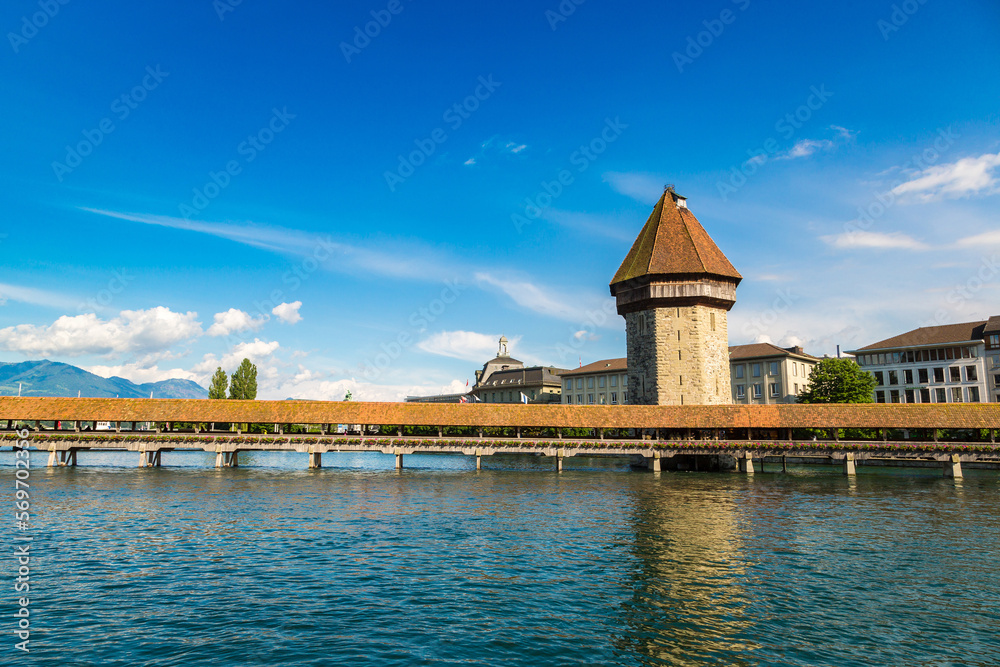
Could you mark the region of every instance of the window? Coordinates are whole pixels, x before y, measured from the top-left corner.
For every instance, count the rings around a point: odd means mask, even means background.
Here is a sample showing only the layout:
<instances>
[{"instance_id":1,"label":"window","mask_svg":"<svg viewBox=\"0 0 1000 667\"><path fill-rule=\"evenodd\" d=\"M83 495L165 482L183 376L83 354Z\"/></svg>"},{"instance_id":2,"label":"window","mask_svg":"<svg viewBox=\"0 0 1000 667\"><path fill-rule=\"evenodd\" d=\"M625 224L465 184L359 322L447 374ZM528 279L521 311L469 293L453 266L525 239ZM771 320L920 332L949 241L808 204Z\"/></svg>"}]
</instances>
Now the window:
<instances>
[{"instance_id":1,"label":"window","mask_svg":"<svg viewBox=\"0 0 1000 667\"><path fill-rule=\"evenodd\" d=\"M594 394L590 393L591 394L587 394L587 400L588 404L594 404Z\"/></svg>"},{"instance_id":2,"label":"window","mask_svg":"<svg viewBox=\"0 0 1000 667\"><path fill-rule=\"evenodd\" d=\"M934 375L934 383L944 383L944 368L938 367L933 369Z\"/></svg>"},{"instance_id":3,"label":"window","mask_svg":"<svg viewBox=\"0 0 1000 667\"><path fill-rule=\"evenodd\" d=\"M618 403L617 394L617 392L611 392L610 395L610 403L614 405Z\"/></svg>"},{"instance_id":4,"label":"window","mask_svg":"<svg viewBox=\"0 0 1000 667\"><path fill-rule=\"evenodd\" d=\"M963 394L962 387L952 387L952 403L959 403L963 402Z\"/></svg>"},{"instance_id":5,"label":"window","mask_svg":"<svg viewBox=\"0 0 1000 667\"><path fill-rule=\"evenodd\" d=\"M903 383L908 385L913 384L913 373L912 369L905 369L903 373L904 382Z\"/></svg>"},{"instance_id":6,"label":"window","mask_svg":"<svg viewBox=\"0 0 1000 667\"><path fill-rule=\"evenodd\" d=\"M918 371L918 382L924 384L928 383L928 369L924 368L920 368Z\"/></svg>"},{"instance_id":7,"label":"window","mask_svg":"<svg viewBox=\"0 0 1000 667\"><path fill-rule=\"evenodd\" d=\"M606 394L602 392L603 393L600 393L598 397L599 401L599 404L604 405L606 404Z\"/></svg>"},{"instance_id":8,"label":"window","mask_svg":"<svg viewBox=\"0 0 1000 667\"><path fill-rule=\"evenodd\" d=\"M775 398L780 397L780 385L777 383L769 383L769 389L770 397Z\"/></svg>"},{"instance_id":9,"label":"window","mask_svg":"<svg viewBox=\"0 0 1000 667\"><path fill-rule=\"evenodd\" d=\"M594 378L592 377L588 377L587 380L587 388L589 389L593 389L594 387Z\"/></svg>"},{"instance_id":10,"label":"window","mask_svg":"<svg viewBox=\"0 0 1000 667\"><path fill-rule=\"evenodd\" d=\"M973 386L968 388L969 392L969 402L980 402L980 398L979 387Z\"/></svg>"},{"instance_id":11,"label":"window","mask_svg":"<svg viewBox=\"0 0 1000 667\"><path fill-rule=\"evenodd\" d=\"M889 385L895 385L899 384L898 379L898 372L894 370L890 370L888 373Z\"/></svg>"},{"instance_id":12,"label":"window","mask_svg":"<svg viewBox=\"0 0 1000 667\"><path fill-rule=\"evenodd\" d=\"M799 385L800 384L796 383L794 385L794 393L797 395L799 392Z\"/></svg>"},{"instance_id":13,"label":"window","mask_svg":"<svg viewBox=\"0 0 1000 667\"><path fill-rule=\"evenodd\" d=\"M752 376L756 378L761 377L761 366L758 362L752 365Z\"/></svg>"},{"instance_id":14,"label":"window","mask_svg":"<svg viewBox=\"0 0 1000 667\"><path fill-rule=\"evenodd\" d=\"M711 331L715 331L716 329L716 315L713 311L713 313L710 313L710 327Z\"/></svg>"},{"instance_id":15,"label":"window","mask_svg":"<svg viewBox=\"0 0 1000 667\"><path fill-rule=\"evenodd\" d=\"M572 390L573 381L570 379L565 381L565 389L567 392Z\"/></svg>"},{"instance_id":16,"label":"window","mask_svg":"<svg viewBox=\"0 0 1000 667\"><path fill-rule=\"evenodd\" d=\"M996 375L994 375L994 385L998 387L1000 387L1000 374Z\"/></svg>"},{"instance_id":17,"label":"window","mask_svg":"<svg viewBox=\"0 0 1000 667\"><path fill-rule=\"evenodd\" d=\"M951 382L961 382L961 368L957 366L949 367L949 376Z\"/></svg>"},{"instance_id":18,"label":"window","mask_svg":"<svg viewBox=\"0 0 1000 667\"><path fill-rule=\"evenodd\" d=\"M744 377L745 366L741 364L735 367L735 377L738 379L743 379Z\"/></svg>"},{"instance_id":19,"label":"window","mask_svg":"<svg viewBox=\"0 0 1000 667\"><path fill-rule=\"evenodd\" d=\"M885 382L884 381L884 376L883 371L874 371L874 375L878 386L884 386Z\"/></svg>"},{"instance_id":20,"label":"window","mask_svg":"<svg viewBox=\"0 0 1000 667\"><path fill-rule=\"evenodd\" d=\"M626 387L628 383L628 379L627 375L623 375L622 378L622 386L625 387Z\"/></svg>"},{"instance_id":21,"label":"window","mask_svg":"<svg viewBox=\"0 0 1000 667\"><path fill-rule=\"evenodd\" d=\"M753 398L762 398L762 386L759 382L753 385Z\"/></svg>"},{"instance_id":22,"label":"window","mask_svg":"<svg viewBox=\"0 0 1000 667\"><path fill-rule=\"evenodd\" d=\"M581 378L577 378L576 383L576 389L580 391L583 387L583 379Z\"/></svg>"},{"instance_id":23,"label":"window","mask_svg":"<svg viewBox=\"0 0 1000 667\"><path fill-rule=\"evenodd\" d=\"M913 389L906 389L905 392L905 402L910 404L915 403L915 393Z\"/></svg>"},{"instance_id":24,"label":"window","mask_svg":"<svg viewBox=\"0 0 1000 667\"><path fill-rule=\"evenodd\" d=\"M920 403L930 403L931 401L930 389L926 388L922 388L918 391L920 391Z\"/></svg>"},{"instance_id":25,"label":"window","mask_svg":"<svg viewBox=\"0 0 1000 667\"><path fill-rule=\"evenodd\" d=\"M935 391L935 403L946 403L947 401L946 390L943 388L936 388Z\"/></svg>"},{"instance_id":26,"label":"window","mask_svg":"<svg viewBox=\"0 0 1000 667\"><path fill-rule=\"evenodd\" d=\"M778 376L778 362L770 362L769 367L769 375L774 376Z\"/></svg>"},{"instance_id":27,"label":"window","mask_svg":"<svg viewBox=\"0 0 1000 667\"><path fill-rule=\"evenodd\" d=\"M572 404L573 402L572 398L573 399L572 395L568 395L564 398L566 398L566 403L568 404Z\"/></svg>"},{"instance_id":28,"label":"window","mask_svg":"<svg viewBox=\"0 0 1000 667\"><path fill-rule=\"evenodd\" d=\"M876 403L885 403L885 392L883 391L876 391L875 394Z\"/></svg>"},{"instance_id":29,"label":"window","mask_svg":"<svg viewBox=\"0 0 1000 667\"><path fill-rule=\"evenodd\" d=\"M966 380L970 382L978 381L977 370L977 366L966 366Z\"/></svg>"},{"instance_id":30,"label":"window","mask_svg":"<svg viewBox=\"0 0 1000 667\"><path fill-rule=\"evenodd\" d=\"M610 378L610 387L616 387L617 385L617 376L612 375Z\"/></svg>"},{"instance_id":31,"label":"window","mask_svg":"<svg viewBox=\"0 0 1000 667\"><path fill-rule=\"evenodd\" d=\"M900 403L900 394L899 390L890 390L890 399L891 403Z\"/></svg>"},{"instance_id":32,"label":"window","mask_svg":"<svg viewBox=\"0 0 1000 667\"><path fill-rule=\"evenodd\" d=\"M604 387L605 389L606 381L606 377L601 375L598 379L598 387L603 389Z\"/></svg>"},{"instance_id":33,"label":"window","mask_svg":"<svg viewBox=\"0 0 1000 667\"><path fill-rule=\"evenodd\" d=\"M583 395L577 395L576 399L576 403L579 404L583 404Z\"/></svg>"},{"instance_id":34,"label":"window","mask_svg":"<svg viewBox=\"0 0 1000 667\"><path fill-rule=\"evenodd\" d=\"M792 375L797 377L798 373L798 364L794 363L792 363Z\"/></svg>"},{"instance_id":35,"label":"window","mask_svg":"<svg viewBox=\"0 0 1000 667\"><path fill-rule=\"evenodd\" d=\"M1000 334L990 334L988 337L988 346L991 348L1000 347Z\"/></svg>"},{"instance_id":36,"label":"window","mask_svg":"<svg viewBox=\"0 0 1000 667\"><path fill-rule=\"evenodd\" d=\"M746 394L745 391L745 385L739 383L736 387L736 395L738 399L744 399Z\"/></svg>"},{"instance_id":37,"label":"window","mask_svg":"<svg viewBox=\"0 0 1000 667\"><path fill-rule=\"evenodd\" d=\"M627 398L627 392L623 392L622 395L622 402L623 404L627 404L628 403Z\"/></svg>"}]
</instances>

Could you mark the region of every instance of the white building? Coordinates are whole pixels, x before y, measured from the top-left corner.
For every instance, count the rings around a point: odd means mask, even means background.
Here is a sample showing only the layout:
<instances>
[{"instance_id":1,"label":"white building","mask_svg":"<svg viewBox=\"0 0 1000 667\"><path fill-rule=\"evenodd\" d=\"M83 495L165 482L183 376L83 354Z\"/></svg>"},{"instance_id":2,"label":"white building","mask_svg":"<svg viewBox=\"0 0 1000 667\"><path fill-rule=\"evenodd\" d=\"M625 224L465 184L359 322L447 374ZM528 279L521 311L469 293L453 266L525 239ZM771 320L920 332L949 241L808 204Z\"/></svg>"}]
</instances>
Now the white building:
<instances>
[{"instance_id":1,"label":"white building","mask_svg":"<svg viewBox=\"0 0 1000 667\"><path fill-rule=\"evenodd\" d=\"M627 358L599 360L598 361L576 369L560 372L562 384L562 403L578 405L611 405L627 403Z\"/></svg>"},{"instance_id":2,"label":"white building","mask_svg":"<svg viewBox=\"0 0 1000 667\"><path fill-rule=\"evenodd\" d=\"M801 347L782 348L770 343L747 344L729 347L732 399L734 404L761 404L794 403L798 394L805 389L813 368L821 360L805 353Z\"/></svg>"},{"instance_id":3,"label":"white building","mask_svg":"<svg viewBox=\"0 0 1000 667\"><path fill-rule=\"evenodd\" d=\"M874 400L879 403L925 403L1000 402L1000 315L983 321L920 328L852 351L862 368L873 373L878 382Z\"/></svg>"}]
</instances>

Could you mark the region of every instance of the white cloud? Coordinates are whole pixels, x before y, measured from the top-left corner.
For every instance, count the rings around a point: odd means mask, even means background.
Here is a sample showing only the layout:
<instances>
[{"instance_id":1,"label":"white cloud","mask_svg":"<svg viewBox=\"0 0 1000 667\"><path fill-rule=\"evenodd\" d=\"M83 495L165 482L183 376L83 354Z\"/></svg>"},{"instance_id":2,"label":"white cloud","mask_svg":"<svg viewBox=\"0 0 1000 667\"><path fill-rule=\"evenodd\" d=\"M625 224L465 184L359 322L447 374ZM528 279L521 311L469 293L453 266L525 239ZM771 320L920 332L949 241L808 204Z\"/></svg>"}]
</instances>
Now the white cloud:
<instances>
[{"instance_id":1,"label":"white cloud","mask_svg":"<svg viewBox=\"0 0 1000 667\"><path fill-rule=\"evenodd\" d=\"M485 334L468 331L443 331L432 335L416 344L418 348L431 354L469 361L481 364L497 355L499 336L495 334ZM510 342L511 349L520 338L515 337Z\"/></svg>"},{"instance_id":2,"label":"white cloud","mask_svg":"<svg viewBox=\"0 0 1000 667\"><path fill-rule=\"evenodd\" d=\"M928 250L929 246L907 235L898 232L890 233L882 233L859 231L853 231L836 235L820 236L821 240L834 247L843 249L856 248L865 248L888 249L894 248L910 250Z\"/></svg>"},{"instance_id":3,"label":"white cloud","mask_svg":"<svg viewBox=\"0 0 1000 667\"><path fill-rule=\"evenodd\" d=\"M0 329L0 348L33 356L43 355L78 356L87 354L150 353L166 350L174 344L200 335L202 331L195 312L176 313L163 306L146 310L122 311L119 316L108 320L102 320L92 313L75 316L62 316L49 326L21 325Z\"/></svg>"},{"instance_id":4,"label":"white cloud","mask_svg":"<svg viewBox=\"0 0 1000 667\"><path fill-rule=\"evenodd\" d=\"M995 230L964 238L957 241L955 245L958 247L974 247L976 248L994 246L1000 246L1000 230Z\"/></svg>"},{"instance_id":5,"label":"white cloud","mask_svg":"<svg viewBox=\"0 0 1000 667\"><path fill-rule=\"evenodd\" d=\"M607 309L612 302L610 298L600 298L582 291L577 291L571 294L562 294L524 280L503 279L484 272L474 274L475 279L481 284L498 288L518 305L529 310L551 317L571 321L581 325L592 324L599 327L610 326L613 319L608 313L614 313L614 308ZM619 322L614 322L615 327Z\"/></svg>"},{"instance_id":6,"label":"white cloud","mask_svg":"<svg viewBox=\"0 0 1000 667\"><path fill-rule=\"evenodd\" d=\"M272 313L281 321L288 324L296 324L302 320L299 310L302 304L301 300L290 303L282 303L272 309Z\"/></svg>"},{"instance_id":7,"label":"white cloud","mask_svg":"<svg viewBox=\"0 0 1000 667\"><path fill-rule=\"evenodd\" d=\"M648 205L652 202L656 202L663 193L665 182L661 176L645 173L635 173L607 172L602 175L603 179L614 191Z\"/></svg>"},{"instance_id":8,"label":"white cloud","mask_svg":"<svg viewBox=\"0 0 1000 667\"><path fill-rule=\"evenodd\" d=\"M264 362L271 361L273 354L281 347L277 341L263 341L256 338L251 342L245 342L239 343L232 347L228 353L219 358L214 354L205 354L204 359L191 369L203 377L212 374L218 366L229 372L234 371L245 357L258 366Z\"/></svg>"},{"instance_id":9,"label":"white cloud","mask_svg":"<svg viewBox=\"0 0 1000 667\"><path fill-rule=\"evenodd\" d=\"M810 156L819 151L829 151L838 147L841 143L852 140L856 136L855 132L839 126L830 126L836 133L835 139L800 139L788 151L776 153L771 159L776 160L788 160L806 157ZM759 163L767 160L764 156L759 155Z\"/></svg>"},{"instance_id":10,"label":"white cloud","mask_svg":"<svg viewBox=\"0 0 1000 667\"><path fill-rule=\"evenodd\" d=\"M995 171L1000 164L1000 153L964 158L953 163L933 166L922 171L914 178L893 188L892 193L904 200L926 202L965 197L976 194L992 194L998 191L999 179Z\"/></svg>"},{"instance_id":11,"label":"white cloud","mask_svg":"<svg viewBox=\"0 0 1000 667\"><path fill-rule=\"evenodd\" d=\"M256 331L265 324L266 320L264 317L254 318L247 312L233 308L231 308L227 311L214 315L214 323L210 326L206 332L208 336L226 336L232 333L248 331Z\"/></svg>"},{"instance_id":12,"label":"white cloud","mask_svg":"<svg viewBox=\"0 0 1000 667\"><path fill-rule=\"evenodd\" d=\"M465 161L463 165L470 166L474 166L491 155L504 154L511 154L515 155L520 153L529 147L525 144L509 140L502 139L497 135L495 135L481 143L479 152Z\"/></svg>"},{"instance_id":13,"label":"white cloud","mask_svg":"<svg viewBox=\"0 0 1000 667\"><path fill-rule=\"evenodd\" d=\"M477 163L476 159L473 157L471 158L470 158L464 162L464 165L468 166L472 166L476 164Z\"/></svg>"}]
</instances>

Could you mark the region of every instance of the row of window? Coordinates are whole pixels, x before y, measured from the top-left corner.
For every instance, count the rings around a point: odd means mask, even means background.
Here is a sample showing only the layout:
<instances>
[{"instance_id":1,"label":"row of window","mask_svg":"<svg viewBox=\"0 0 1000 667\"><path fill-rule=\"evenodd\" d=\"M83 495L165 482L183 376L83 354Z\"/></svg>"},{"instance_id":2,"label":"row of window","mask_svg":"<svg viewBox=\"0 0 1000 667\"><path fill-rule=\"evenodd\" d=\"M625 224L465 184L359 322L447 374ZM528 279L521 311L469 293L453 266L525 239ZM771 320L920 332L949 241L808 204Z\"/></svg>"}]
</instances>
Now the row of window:
<instances>
[{"instance_id":1,"label":"row of window","mask_svg":"<svg viewBox=\"0 0 1000 667\"><path fill-rule=\"evenodd\" d=\"M768 383L769 396L773 398L780 398L781 394L781 388L779 383ZM755 383L750 385L753 398L758 399L762 397L763 385L760 383ZM747 386L742 384L735 385L737 399L745 399ZM797 391L798 385L795 386Z\"/></svg>"},{"instance_id":2,"label":"row of window","mask_svg":"<svg viewBox=\"0 0 1000 667\"><path fill-rule=\"evenodd\" d=\"M519 391L497 392L484 392L481 394L483 402L492 403L521 402L521 394L524 393ZM530 390L526 395L532 400L536 398L536 390Z\"/></svg>"},{"instance_id":3,"label":"row of window","mask_svg":"<svg viewBox=\"0 0 1000 667\"><path fill-rule=\"evenodd\" d=\"M586 394L586 403L585 403L583 394L576 395L575 403L579 405L587 404L591 405L596 404L603 405L608 404L615 405L619 403L619 392L611 392L609 393L602 393L596 394L596 403L594 393L590 393ZM566 404L574 404L574 398L572 394L566 394ZM621 392L621 403L627 403L627 392Z\"/></svg>"},{"instance_id":4,"label":"row of window","mask_svg":"<svg viewBox=\"0 0 1000 667\"><path fill-rule=\"evenodd\" d=\"M596 378L597 388L604 389L608 385L611 387L618 387L619 375L601 375ZM574 382L572 378L564 380L564 389L567 393L572 391ZM587 389L595 389L595 377L591 376L586 378ZM584 378L576 378L575 385L577 390L582 390L584 387ZM620 380L622 388L627 386L627 375L621 375Z\"/></svg>"},{"instance_id":5,"label":"row of window","mask_svg":"<svg viewBox=\"0 0 1000 667\"><path fill-rule=\"evenodd\" d=\"M894 370L873 372L879 386L905 384L914 384L914 372L911 368L900 371ZM931 370L933 374L933 383L944 383L946 376L945 367L936 367L931 369L923 368L916 369L917 373L917 383L922 384L930 383ZM963 382L962 366L947 367L948 382ZM975 365L964 366L965 382L978 382L978 371Z\"/></svg>"},{"instance_id":6,"label":"row of window","mask_svg":"<svg viewBox=\"0 0 1000 667\"><path fill-rule=\"evenodd\" d=\"M966 402L977 403L981 401L980 388L976 386L939 388L932 389L928 388L897 390L879 390L875 392L876 403L949 403L961 403Z\"/></svg>"},{"instance_id":7,"label":"row of window","mask_svg":"<svg viewBox=\"0 0 1000 667\"><path fill-rule=\"evenodd\" d=\"M978 357L978 351L976 347L962 346L964 347L956 347L901 351L897 352L875 353L858 355L857 360L860 366L865 366L910 363L976 358Z\"/></svg>"},{"instance_id":8,"label":"row of window","mask_svg":"<svg viewBox=\"0 0 1000 667\"><path fill-rule=\"evenodd\" d=\"M807 369L805 363L797 362L789 362L791 373L794 378L800 376L800 370L803 378L807 377ZM780 369L780 362L775 361L767 363L768 376L778 376ZM762 363L752 363L750 367L751 376L755 378L761 377ZM743 379L745 376L745 371L746 365L740 364L735 366L735 375L736 379Z\"/></svg>"}]
</instances>

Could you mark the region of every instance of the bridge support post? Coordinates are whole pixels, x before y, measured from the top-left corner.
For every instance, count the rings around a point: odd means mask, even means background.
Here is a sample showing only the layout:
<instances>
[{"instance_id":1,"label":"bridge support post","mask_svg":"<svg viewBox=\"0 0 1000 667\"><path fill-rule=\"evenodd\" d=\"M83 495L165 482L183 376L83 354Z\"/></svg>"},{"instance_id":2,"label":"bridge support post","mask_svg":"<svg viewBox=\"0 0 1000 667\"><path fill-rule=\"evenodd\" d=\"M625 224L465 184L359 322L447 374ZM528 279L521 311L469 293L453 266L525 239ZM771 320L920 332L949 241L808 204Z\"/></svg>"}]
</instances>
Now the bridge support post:
<instances>
[{"instance_id":1,"label":"bridge support post","mask_svg":"<svg viewBox=\"0 0 1000 667\"><path fill-rule=\"evenodd\" d=\"M959 454L951 454L944 464L944 476L948 478L959 479L963 479L963 475L960 458Z\"/></svg>"},{"instance_id":2,"label":"bridge support post","mask_svg":"<svg viewBox=\"0 0 1000 667\"><path fill-rule=\"evenodd\" d=\"M559 448L556 455L555 468L556 472L563 472L563 466L564 450Z\"/></svg>"},{"instance_id":3,"label":"bridge support post","mask_svg":"<svg viewBox=\"0 0 1000 667\"><path fill-rule=\"evenodd\" d=\"M217 448L216 453L215 468L220 468L224 467L224 455L221 448Z\"/></svg>"},{"instance_id":4,"label":"bridge support post","mask_svg":"<svg viewBox=\"0 0 1000 667\"><path fill-rule=\"evenodd\" d=\"M403 455L400 450L395 450L395 469L402 470L403 466Z\"/></svg>"},{"instance_id":5,"label":"bridge support post","mask_svg":"<svg viewBox=\"0 0 1000 667\"><path fill-rule=\"evenodd\" d=\"M139 451L139 458L138 467L143 468L147 467L149 464L148 459L148 455L147 450L143 449Z\"/></svg>"},{"instance_id":6,"label":"bridge support post","mask_svg":"<svg viewBox=\"0 0 1000 667\"><path fill-rule=\"evenodd\" d=\"M752 455L749 451L745 451L739 460L739 470L749 475L754 475L754 467Z\"/></svg>"},{"instance_id":7,"label":"bridge support post","mask_svg":"<svg viewBox=\"0 0 1000 667\"><path fill-rule=\"evenodd\" d=\"M479 471L482 469L482 463L481 459L482 459L481 449L477 449L475 456L476 470Z\"/></svg>"},{"instance_id":8,"label":"bridge support post","mask_svg":"<svg viewBox=\"0 0 1000 667\"><path fill-rule=\"evenodd\" d=\"M563 433L562 428L556 428L558 440L563 438Z\"/></svg>"},{"instance_id":9,"label":"bridge support post","mask_svg":"<svg viewBox=\"0 0 1000 667\"><path fill-rule=\"evenodd\" d=\"M853 453L846 453L844 460L844 475L848 476L852 476L856 475L855 458Z\"/></svg>"},{"instance_id":10,"label":"bridge support post","mask_svg":"<svg viewBox=\"0 0 1000 667\"><path fill-rule=\"evenodd\" d=\"M782 456L782 471L783 473L787 473L787 456L783 455Z\"/></svg>"},{"instance_id":11,"label":"bridge support post","mask_svg":"<svg viewBox=\"0 0 1000 667\"><path fill-rule=\"evenodd\" d=\"M309 469L317 469L322 467L322 453L314 450L316 448L310 448L309 453Z\"/></svg>"},{"instance_id":12,"label":"bridge support post","mask_svg":"<svg viewBox=\"0 0 1000 667\"><path fill-rule=\"evenodd\" d=\"M652 457L647 458L647 467L653 472L661 472L662 468L660 452L654 451Z\"/></svg>"},{"instance_id":13,"label":"bridge support post","mask_svg":"<svg viewBox=\"0 0 1000 667\"><path fill-rule=\"evenodd\" d=\"M47 467L53 467L56 465L57 453L54 445L50 446Z\"/></svg>"},{"instance_id":14,"label":"bridge support post","mask_svg":"<svg viewBox=\"0 0 1000 667\"><path fill-rule=\"evenodd\" d=\"M162 450L156 450L151 452L150 459L150 465L153 467L161 467L162 463L161 460Z\"/></svg>"}]
</instances>

